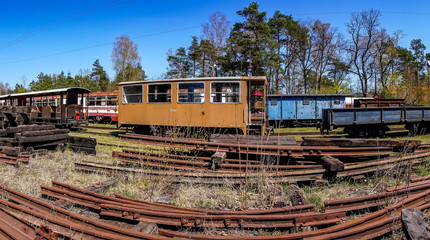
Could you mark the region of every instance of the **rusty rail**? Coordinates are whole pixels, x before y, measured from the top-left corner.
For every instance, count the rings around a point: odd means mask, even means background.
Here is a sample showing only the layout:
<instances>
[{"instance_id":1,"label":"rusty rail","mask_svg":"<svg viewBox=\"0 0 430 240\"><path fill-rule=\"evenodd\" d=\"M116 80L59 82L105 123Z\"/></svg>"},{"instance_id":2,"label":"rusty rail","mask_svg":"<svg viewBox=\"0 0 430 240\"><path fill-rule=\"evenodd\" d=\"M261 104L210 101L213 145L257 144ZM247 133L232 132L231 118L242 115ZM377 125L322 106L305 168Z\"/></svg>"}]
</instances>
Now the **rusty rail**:
<instances>
[{"instance_id":1,"label":"rusty rail","mask_svg":"<svg viewBox=\"0 0 430 240\"><path fill-rule=\"evenodd\" d=\"M168 239L165 237L159 236L135 231L118 227L114 225L100 222L69 211L34 197L32 197L3 185L0 185L0 194L7 198L15 203L0 199L0 209L3 209L8 212L19 218L30 222L35 225L40 226L41 224L45 224L52 230L60 235L72 238L72 239L79 238L88 239L92 237L95 239L155 239Z\"/></svg>"},{"instance_id":2,"label":"rusty rail","mask_svg":"<svg viewBox=\"0 0 430 240\"><path fill-rule=\"evenodd\" d=\"M65 200L100 211L100 215L125 219L129 220L149 222L163 225L187 227L196 227L235 228L239 227L246 228L284 228L327 225L336 223L345 219L345 212L341 211L326 213L311 212L306 210L302 213L296 212L299 208L284 208L271 210L237 211L204 211L191 208L178 208L166 207L166 205L153 205L131 204L130 202L138 202L129 200L122 198L113 198L100 194L94 193L65 184L57 182L53 182L54 187L41 186L43 195Z\"/></svg>"},{"instance_id":3,"label":"rusty rail","mask_svg":"<svg viewBox=\"0 0 430 240\"><path fill-rule=\"evenodd\" d=\"M170 154L162 154L148 153L137 151L133 151L137 153L130 153L131 150L127 149L123 149L123 152L112 151L112 156L118 160L125 163L140 164L138 165L159 168L163 168L177 170L194 170L198 169L203 170L207 170L211 166L210 157L203 157L181 156ZM239 171L243 172L246 170L261 170L265 169L270 170L287 170L310 169L316 169L321 168L321 164L293 165L294 164L284 165L277 165L265 164L259 161L253 160L226 159L224 163L220 165L221 169L225 171ZM227 163L229 162L241 162L239 163Z\"/></svg>"},{"instance_id":4,"label":"rusty rail","mask_svg":"<svg viewBox=\"0 0 430 240\"><path fill-rule=\"evenodd\" d=\"M13 165L17 165L21 162L22 163L29 163L29 160L30 156L26 154L20 154L17 156L9 156L5 154L1 153L0 154L0 162L1 162Z\"/></svg>"},{"instance_id":5,"label":"rusty rail","mask_svg":"<svg viewBox=\"0 0 430 240\"><path fill-rule=\"evenodd\" d=\"M138 174L162 176L171 177L173 182L193 182L219 184L227 181L234 184L240 184L246 179L257 179L263 177L270 177L273 181L282 182L292 182L292 183L313 181L323 179L328 172L324 168L308 169L300 169L293 171L284 171L274 172L270 171L252 172L247 173L241 172L230 172L200 171L196 170L190 171L170 171L161 169L143 168L137 168L111 165L84 161L85 162L75 163L75 169L80 171L93 172L107 174ZM345 165L344 170L336 172L334 177L341 178L367 175L379 171L389 170L394 167L402 167L424 163L430 155L430 150L421 150L414 153L404 155L400 157L392 157L348 164Z\"/></svg>"},{"instance_id":6,"label":"rusty rail","mask_svg":"<svg viewBox=\"0 0 430 240\"><path fill-rule=\"evenodd\" d=\"M41 240L57 240L58 236L50 229L43 225L37 228L35 228L24 221L16 217L4 210L0 208L0 239L8 239L12 240L16 239L23 240L32 240L36 239Z\"/></svg>"},{"instance_id":7,"label":"rusty rail","mask_svg":"<svg viewBox=\"0 0 430 240\"><path fill-rule=\"evenodd\" d=\"M423 210L430 208L430 189L428 191L416 194L410 197L376 212L368 214L366 216L353 220L330 227L312 231L268 236L235 236L234 239L247 239L251 240L258 239L266 240L289 239L311 239L315 240L320 239L372 239L376 237L380 237L402 227L399 220L401 216L401 209L416 208ZM170 231L171 230L160 229L158 234L171 237L178 237L196 239L204 239L208 240L213 239L231 239L231 236L210 236L206 235L180 232Z\"/></svg>"},{"instance_id":8,"label":"rusty rail","mask_svg":"<svg viewBox=\"0 0 430 240\"><path fill-rule=\"evenodd\" d=\"M138 142L138 143L154 145L171 147L203 151L209 151L214 152L219 151L245 154L279 156L291 157L322 156L352 156L375 155L388 155L394 153L390 147L348 147L326 146L290 146L260 145L253 145L210 142L198 140L179 138L175 138L157 137L144 135L130 134L119 134L120 140L125 141Z\"/></svg>"}]
</instances>

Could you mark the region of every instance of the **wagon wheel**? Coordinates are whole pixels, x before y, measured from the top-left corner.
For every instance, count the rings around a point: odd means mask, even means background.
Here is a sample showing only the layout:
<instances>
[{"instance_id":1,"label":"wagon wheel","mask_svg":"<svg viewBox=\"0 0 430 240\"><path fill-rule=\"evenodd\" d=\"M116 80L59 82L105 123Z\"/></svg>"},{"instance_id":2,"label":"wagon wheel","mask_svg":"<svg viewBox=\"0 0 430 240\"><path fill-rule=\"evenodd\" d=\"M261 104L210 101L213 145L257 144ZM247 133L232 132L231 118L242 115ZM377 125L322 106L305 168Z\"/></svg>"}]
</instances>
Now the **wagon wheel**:
<instances>
[{"instance_id":1,"label":"wagon wheel","mask_svg":"<svg viewBox=\"0 0 430 240\"><path fill-rule=\"evenodd\" d=\"M105 123L110 124L112 123L112 118L110 117L108 117L105 119Z\"/></svg>"}]
</instances>

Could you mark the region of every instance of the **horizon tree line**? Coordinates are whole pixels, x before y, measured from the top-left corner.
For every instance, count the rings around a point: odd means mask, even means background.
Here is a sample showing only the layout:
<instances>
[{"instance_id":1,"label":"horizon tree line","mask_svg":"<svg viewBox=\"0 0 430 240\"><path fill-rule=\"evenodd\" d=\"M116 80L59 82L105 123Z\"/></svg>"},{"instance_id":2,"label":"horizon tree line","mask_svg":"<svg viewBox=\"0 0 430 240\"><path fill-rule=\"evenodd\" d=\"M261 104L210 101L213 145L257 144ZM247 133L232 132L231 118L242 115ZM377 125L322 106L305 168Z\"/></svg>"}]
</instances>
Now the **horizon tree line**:
<instances>
[{"instance_id":1,"label":"horizon tree line","mask_svg":"<svg viewBox=\"0 0 430 240\"><path fill-rule=\"evenodd\" d=\"M267 76L269 93L295 94L300 93L308 94L341 93L354 93L361 96L371 96L377 94L384 98L406 98L409 104L430 105L430 80L429 73L430 53L425 53L426 47L419 38L412 40L409 47L403 47L398 44L404 35L400 30L390 34L380 23L381 12L373 9L352 14L350 20L346 24L346 36L341 33L329 23L325 23L319 20L301 20L277 11L270 18L265 11L260 11L258 3L254 2L236 13L243 19L231 25L224 13L216 12L210 15L208 23L202 24L202 37L192 36L190 45L168 50L166 58L168 65L163 79L221 76ZM84 87L94 91L111 91L116 89L116 85L123 81L134 81L147 79L141 65L141 58L138 54L138 47L127 35L116 38L111 56L115 77L110 79L97 58L91 70L82 70L73 77L70 73L48 74L41 73L26 87L26 78L13 89L7 84L0 83L0 93L32 91L74 86Z\"/></svg>"}]
</instances>

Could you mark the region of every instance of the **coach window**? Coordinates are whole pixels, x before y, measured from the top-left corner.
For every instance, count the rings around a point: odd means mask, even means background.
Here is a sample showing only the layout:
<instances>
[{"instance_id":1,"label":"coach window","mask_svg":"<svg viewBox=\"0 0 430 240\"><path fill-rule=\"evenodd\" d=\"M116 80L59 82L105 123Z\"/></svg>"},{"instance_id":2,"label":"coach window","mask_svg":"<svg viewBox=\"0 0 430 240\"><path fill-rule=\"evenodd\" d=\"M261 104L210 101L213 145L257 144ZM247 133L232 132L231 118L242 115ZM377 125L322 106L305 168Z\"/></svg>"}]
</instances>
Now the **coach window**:
<instances>
[{"instance_id":1,"label":"coach window","mask_svg":"<svg viewBox=\"0 0 430 240\"><path fill-rule=\"evenodd\" d=\"M148 103L170 103L171 101L171 84L169 83L167 84L148 84Z\"/></svg>"},{"instance_id":2,"label":"coach window","mask_svg":"<svg viewBox=\"0 0 430 240\"><path fill-rule=\"evenodd\" d=\"M334 98L334 103L335 105L339 105L340 103L340 98Z\"/></svg>"},{"instance_id":3,"label":"coach window","mask_svg":"<svg viewBox=\"0 0 430 240\"><path fill-rule=\"evenodd\" d=\"M310 105L310 99L308 98L304 98L303 101L303 105Z\"/></svg>"},{"instance_id":4,"label":"coach window","mask_svg":"<svg viewBox=\"0 0 430 240\"><path fill-rule=\"evenodd\" d=\"M202 82L199 82L195 83L178 83L178 103L203 103L205 98L204 97L205 90L204 87L204 83Z\"/></svg>"},{"instance_id":5,"label":"coach window","mask_svg":"<svg viewBox=\"0 0 430 240\"><path fill-rule=\"evenodd\" d=\"M277 106L277 99L272 99L271 102L271 106Z\"/></svg>"},{"instance_id":6,"label":"coach window","mask_svg":"<svg viewBox=\"0 0 430 240\"><path fill-rule=\"evenodd\" d=\"M110 106L116 106L118 104L117 99L117 97L112 96L108 96L107 105Z\"/></svg>"},{"instance_id":7,"label":"coach window","mask_svg":"<svg viewBox=\"0 0 430 240\"><path fill-rule=\"evenodd\" d=\"M143 95L143 85L126 85L128 86L123 86L123 103L126 104L137 104L142 103Z\"/></svg>"},{"instance_id":8,"label":"coach window","mask_svg":"<svg viewBox=\"0 0 430 240\"><path fill-rule=\"evenodd\" d=\"M240 83L238 82L212 82L211 85L211 102L214 103L239 103L240 101Z\"/></svg>"},{"instance_id":9,"label":"coach window","mask_svg":"<svg viewBox=\"0 0 430 240\"><path fill-rule=\"evenodd\" d=\"M91 106L95 106L95 98L88 98L88 104L86 105Z\"/></svg>"}]
</instances>

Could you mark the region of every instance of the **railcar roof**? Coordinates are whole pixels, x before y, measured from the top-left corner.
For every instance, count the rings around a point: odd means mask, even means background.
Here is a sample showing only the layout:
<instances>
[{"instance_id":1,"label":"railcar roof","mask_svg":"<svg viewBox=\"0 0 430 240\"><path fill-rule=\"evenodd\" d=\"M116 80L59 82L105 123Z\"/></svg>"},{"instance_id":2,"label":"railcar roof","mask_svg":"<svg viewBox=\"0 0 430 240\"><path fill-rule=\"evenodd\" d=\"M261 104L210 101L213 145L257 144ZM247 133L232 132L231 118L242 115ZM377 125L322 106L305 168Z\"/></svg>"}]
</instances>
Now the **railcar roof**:
<instances>
[{"instance_id":1,"label":"railcar roof","mask_svg":"<svg viewBox=\"0 0 430 240\"><path fill-rule=\"evenodd\" d=\"M237 81L241 80L248 81L266 81L267 78L264 76L250 76L252 77L246 76L248 77L210 77L190 78L183 78L173 79L153 80L143 81L123 82L122 82L117 85L129 85L133 84L152 83L175 82L180 82L201 81L230 81L228 80Z\"/></svg>"},{"instance_id":2,"label":"railcar roof","mask_svg":"<svg viewBox=\"0 0 430 240\"><path fill-rule=\"evenodd\" d=\"M90 93L91 91L85 88L75 87L71 88L68 88L54 89L39 91L30 92L20 93L16 93L10 94L0 95L0 99L4 99L13 97L28 96L42 96L53 95L68 92L86 93Z\"/></svg>"},{"instance_id":3,"label":"railcar roof","mask_svg":"<svg viewBox=\"0 0 430 240\"><path fill-rule=\"evenodd\" d=\"M269 94L266 96L271 97L351 97L354 95L352 94L287 94Z\"/></svg>"}]
</instances>

